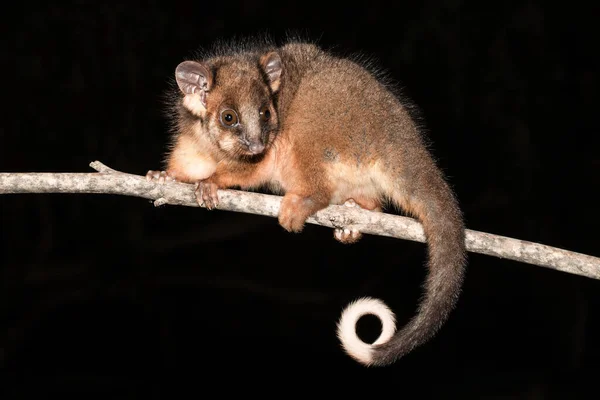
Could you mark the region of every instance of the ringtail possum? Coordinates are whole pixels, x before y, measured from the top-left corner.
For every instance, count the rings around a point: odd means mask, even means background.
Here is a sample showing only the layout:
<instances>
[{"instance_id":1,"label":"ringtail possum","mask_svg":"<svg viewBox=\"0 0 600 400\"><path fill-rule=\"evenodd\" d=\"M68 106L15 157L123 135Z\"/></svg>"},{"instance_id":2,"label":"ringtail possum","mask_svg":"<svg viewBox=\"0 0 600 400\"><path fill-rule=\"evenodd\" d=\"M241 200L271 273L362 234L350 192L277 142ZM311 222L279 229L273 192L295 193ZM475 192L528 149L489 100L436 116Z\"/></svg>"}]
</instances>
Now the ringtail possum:
<instances>
[{"instance_id":1,"label":"ringtail possum","mask_svg":"<svg viewBox=\"0 0 600 400\"><path fill-rule=\"evenodd\" d=\"M394 314L381 300L367 297L351 302L343 311L337 325L337 335L345 351L358 362L367 366L389 365L432 338L446 321L458 300L464 277L466 263L464 222L457 199L428 149L423 133L408 104L383 77L359 61L348 57L340 57L312 43L290 40L279 47L268 43L222 47L205 57L184 61L175 68L173 139L166 157L164 170L147 172L147 179L162 182L172 180L196 184L196 197L208 210L218 206L218 189L236 187L246 190L264 188L283 197L278 217L279 224L289 232L301 232L308 217L331 204L343 204L376 211L389 207L398 207L421 222L427 241L427 274L423 295L415 315L398 331ZM358 319L365 314L375 314L382 321L382 332L375 342L368 344L359 339L355 330ZM344 243L353 243L361 239L361 233L351 228L334 229L334 239Z\"/></svg>"}]
</instances>

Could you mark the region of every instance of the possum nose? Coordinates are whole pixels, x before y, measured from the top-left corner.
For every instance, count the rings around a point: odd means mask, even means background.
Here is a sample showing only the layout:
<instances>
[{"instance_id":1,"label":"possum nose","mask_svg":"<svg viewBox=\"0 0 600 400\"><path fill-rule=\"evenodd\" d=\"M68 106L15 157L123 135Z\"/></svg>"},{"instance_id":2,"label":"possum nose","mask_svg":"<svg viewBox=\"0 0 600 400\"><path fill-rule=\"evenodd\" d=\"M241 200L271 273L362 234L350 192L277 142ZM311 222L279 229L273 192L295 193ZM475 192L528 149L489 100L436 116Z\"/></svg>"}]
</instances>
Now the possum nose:
<instances>
[{"instance_id":1,"label":"possum nose","mask_svg":"<svg viewBox=\"0 0 600 400\"><path fill-rule=\"evenodd\" d=\"M265 148L264 144L260 143L251 143L249 146L249 151L253 154L257 154L261 153L264 149Z\"/></svg>"}]
</instances>

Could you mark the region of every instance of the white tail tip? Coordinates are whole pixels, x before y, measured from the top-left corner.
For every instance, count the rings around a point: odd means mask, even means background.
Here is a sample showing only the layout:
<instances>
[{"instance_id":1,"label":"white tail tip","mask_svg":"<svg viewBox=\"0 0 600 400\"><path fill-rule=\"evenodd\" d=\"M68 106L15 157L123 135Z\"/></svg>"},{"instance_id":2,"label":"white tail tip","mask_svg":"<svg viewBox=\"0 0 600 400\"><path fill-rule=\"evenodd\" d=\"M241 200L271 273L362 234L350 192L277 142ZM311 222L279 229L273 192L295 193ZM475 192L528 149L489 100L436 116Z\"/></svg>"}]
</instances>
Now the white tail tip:
<instances>
[{"instance_id":1,"label":"white tail tip","mask_svg":"<svg viewBox=\"0 0 600 400\"><path fill-rule=\"evenodd\" d=\"M395 316L391 310L380 300L368 297L364 297L351 302L343 311L337 326L337 335L345 351L352 357L359 362L365 365L370 365L372 362L372 350L373 346L384 343L390 340L394 334L396 329L396 323ZM376 316L380 319L382 326L382 330L380 336L372 344L368 344L362 341L356 334L356 323L363 315L371 314Z\"/></svg>"}]
</instances>

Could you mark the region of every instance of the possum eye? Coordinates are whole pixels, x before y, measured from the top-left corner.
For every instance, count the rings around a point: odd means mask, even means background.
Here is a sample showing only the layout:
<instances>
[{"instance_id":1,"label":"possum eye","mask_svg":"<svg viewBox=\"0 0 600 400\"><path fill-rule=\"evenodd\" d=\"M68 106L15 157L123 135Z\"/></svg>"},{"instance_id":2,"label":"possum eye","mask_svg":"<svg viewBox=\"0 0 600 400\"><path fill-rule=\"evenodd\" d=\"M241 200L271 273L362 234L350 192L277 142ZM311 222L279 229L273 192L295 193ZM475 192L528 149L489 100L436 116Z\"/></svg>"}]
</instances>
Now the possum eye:
<instances>
[{"instance_id":1,"label":"possum eye","mask_svg":"<svg viewBox=\"0 0 600 400\"><path fill-rule=\"evenodd\" d=\"M263 106L260 110L259 112L260 118L263 122L265 122L269 120L271 116L271 113L268 107L267 106Z\"/></svg>"},{"instance_id":2,"label":"possum eye","mask_svg":"<svg viewBox=\"0 0 600 400\"><path fill-rule=\"evenodd\" d=\"M231 109L226 109L221 112L220 117L221 123L226 126L229 127L236 125L238 122L238 117L235 111Z\"/></svg>"}]
</instances>

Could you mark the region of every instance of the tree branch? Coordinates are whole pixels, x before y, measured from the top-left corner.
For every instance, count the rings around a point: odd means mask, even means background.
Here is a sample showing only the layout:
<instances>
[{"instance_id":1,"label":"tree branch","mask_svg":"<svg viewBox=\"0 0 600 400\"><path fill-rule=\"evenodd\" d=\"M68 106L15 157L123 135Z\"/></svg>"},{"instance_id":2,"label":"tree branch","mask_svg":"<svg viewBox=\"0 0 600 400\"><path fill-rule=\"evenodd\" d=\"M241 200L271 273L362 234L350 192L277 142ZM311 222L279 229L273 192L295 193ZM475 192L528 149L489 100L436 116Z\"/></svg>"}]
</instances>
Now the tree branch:
<instances>
[{"instance_id":1,"label":"tree branch","mask_svg":"<svg viewBox=\"0 0 600 400\"><path fill-rule=\"evenodd\" d=\"M91 173L0 173L0 194L33 193L82 193L113 194L138 197L154 200L155 207L167 204L194 207L199 207L194 194L194 185L175 182L169 182L162 184L147 181L143 176L128 174L114 170L97 161L89 165L99 172ZM466 236L466 247L469 251L554 269L564 272L596 279L600 279L600 258L535 243L467 229ZM412 218L336 205L332 205L314 214L306 222L333 228L354 227L364 233L414 241L425 243L425 237L420 223ZM278 196L234 190L219 190L219 209L230 211L277 217L282 197Z\"/></svg>"}]
</instances>

